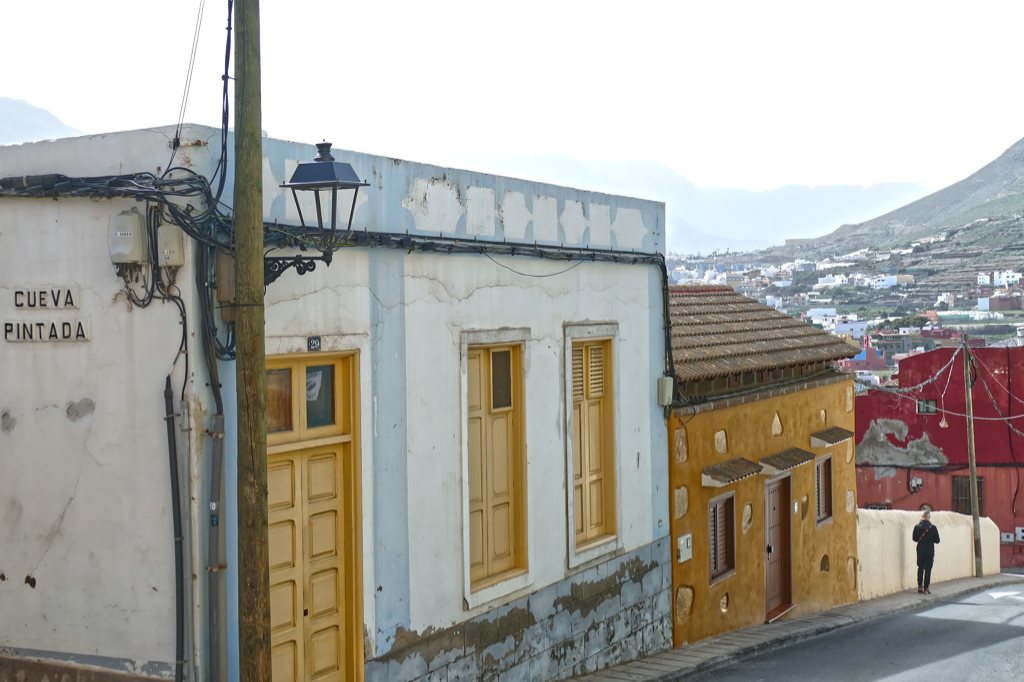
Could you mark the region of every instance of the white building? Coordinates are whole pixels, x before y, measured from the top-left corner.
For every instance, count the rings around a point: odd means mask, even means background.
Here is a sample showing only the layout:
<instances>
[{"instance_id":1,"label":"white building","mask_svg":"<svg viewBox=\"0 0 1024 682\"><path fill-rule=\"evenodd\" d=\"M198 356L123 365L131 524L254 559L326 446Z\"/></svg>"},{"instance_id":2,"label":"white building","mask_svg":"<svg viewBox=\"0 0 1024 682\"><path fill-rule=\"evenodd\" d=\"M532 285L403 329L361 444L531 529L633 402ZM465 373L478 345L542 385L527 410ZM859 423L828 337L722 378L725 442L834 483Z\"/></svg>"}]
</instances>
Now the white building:
<instances>
[{"instance_id":1,"label":"white building","mask_svg":"<svg viewBox=\"0 0 1024 682\"><path fill-rule=\"evenodd\" d=\"M665 204L343 151L333 152L371 184L359 192L351 235L344 232L330 268L323 261L303 276L290 267L266 288L270 595L274 679L322 679L413 680L427 675L561 678L672 646L667 431L654 383L666 373L661 269L665 245ZM247 596L238 579L235 363L214 359L213 324L221 346L228 345L233 292L229 251L185 237L160 203L136 201L133 188L153 181L138 175L109 200L111 181L54 180L162 172L173 153L177 179L212 178L219 156L219 129L186 125L178 152L168 152L173 127L0 147L0 298L6 314L0 387L0 544L0 622L0 658L41 659L51 680L72 678L82 663L126 681L173 677L176 657L176 574L184 579L186 680L238 680L238 606ZM285 246L308 241L291 198L279 185L314 154L313 146L263 138L263 212L274 256L316 255ZM185 565L176 568L168 446L178 451ZM157 276L177 298L130 305L126 291L141 295ZM209 209L201 194L166 198L174 204ZM201 237L228 244L229 232L205 224ZM165 425L165 380L173 394L171 439ZM230 156L223 202L231 203L234 168ZM24 199L23 184L60 200ZM215 488L223 451L223 494ZM82 198L68 198L60 187L77 187ZM111 244L127 263L112 265ZM302 204L307 225L317 209ZM580 634L594 624L584 651ZM136 264L155 257L170 265Z\"/></svg>"},{"instance_id":2,"label":"white building","mask_svg":"<svg viewBox=\"0 0 1024 682\"><path fill-rule=\"evenodd\" d=\"M1015 285L1019 283L1022 277L1022 273L1015 272L1009 269L1002 271L996 271L989 273L983 272L977 273L977 285L988 285L1002 287L1006 287Z\"/></svg>"},{"instance_id":3,"label":"white building","mask_svg":"<svg viewBox=\"0 0 1024 682\"><path fill-rule=\"evenodd\" d=\"M952 307L955 301L953 293L943 293L938 296L936 301L936 305L944 303L948 306Z\"/></svg>"}]
</instances>

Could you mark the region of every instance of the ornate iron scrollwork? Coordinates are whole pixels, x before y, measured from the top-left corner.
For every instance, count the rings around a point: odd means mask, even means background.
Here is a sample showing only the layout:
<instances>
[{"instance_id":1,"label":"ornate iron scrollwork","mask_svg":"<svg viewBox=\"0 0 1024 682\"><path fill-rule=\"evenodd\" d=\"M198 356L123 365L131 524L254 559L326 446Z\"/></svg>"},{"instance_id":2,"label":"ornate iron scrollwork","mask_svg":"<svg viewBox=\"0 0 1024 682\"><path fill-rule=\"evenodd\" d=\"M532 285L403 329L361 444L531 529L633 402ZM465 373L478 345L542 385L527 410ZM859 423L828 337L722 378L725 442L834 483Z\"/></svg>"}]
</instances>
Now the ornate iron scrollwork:
<instances>
[{"instance_id":1,"label":"ornate iron scrollwork","mask_svg":"<svg viewBox=\"0 0 1024 682\"><path fill-rule=\"evenodd\" d=\"M288 268L294 268L297 274L303 275L316 269L316 261L324 261L329 267L330 259L323 256L306 257L297 255L292 257L264 257L264 285L266 286L276 281Z\"/></svg>"}]
</instances>

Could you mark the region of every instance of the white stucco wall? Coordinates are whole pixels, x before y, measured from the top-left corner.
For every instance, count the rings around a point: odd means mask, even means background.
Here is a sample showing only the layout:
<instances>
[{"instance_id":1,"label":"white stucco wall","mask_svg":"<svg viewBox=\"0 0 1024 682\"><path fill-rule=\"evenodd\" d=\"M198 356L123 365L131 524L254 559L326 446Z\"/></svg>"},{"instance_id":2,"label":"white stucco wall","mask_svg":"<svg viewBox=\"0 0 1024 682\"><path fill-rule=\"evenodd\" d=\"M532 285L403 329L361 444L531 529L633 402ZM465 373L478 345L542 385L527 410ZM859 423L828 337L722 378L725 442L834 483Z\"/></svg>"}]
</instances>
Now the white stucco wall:
<instances>
[{"instance_id":1,"label":"white stucco wall","mask_svg":"<svg viewBox=\"0 0 1024 682\"><path fill-rule=\"evenodd\" d=\"M107 201L0 198L0 305L4 320L43 321L79 317L91 320L91 342L0 343L0 408L6 416L0 438L0 573L0 647L120 659L121 668L162 675L174 657L174 560L170 489L163 389L182 334L176 307L158 303L130 311L108 253L107 228L112 217L139 204L130 200ZM139 131L114 137L94 136L0 148L0 177L44 173L91 176L155 170L170 157L165 133ZM29 311L14 309L14 288L80 286L81 304L78 310ZM191 294L191 271L187 266L179 272L178 283L187 301ZM185 373L180 359L172 375L176 407ZM179 455L185 468L188 450L179 436Z\"/></svg>"},{"instance_id":2,"label":"white stucco wall","mask_svg":"<svg viewBox=\"0 0 1024 682\"><path fill-rule=\"evenodd\" d=\"M858 509L858 597L863 600L915 588L917 583L916 543L912 540L912 530L921 518L918 512ZM935 583L974 575L972 517L950 512L933 512L930 519L940 533L940 542L935 548L935 557L931 580ZM981 518L983 568L986 575L998 574L1000 570L999 530L990 518Z\"/></svg>"}]
</instances>

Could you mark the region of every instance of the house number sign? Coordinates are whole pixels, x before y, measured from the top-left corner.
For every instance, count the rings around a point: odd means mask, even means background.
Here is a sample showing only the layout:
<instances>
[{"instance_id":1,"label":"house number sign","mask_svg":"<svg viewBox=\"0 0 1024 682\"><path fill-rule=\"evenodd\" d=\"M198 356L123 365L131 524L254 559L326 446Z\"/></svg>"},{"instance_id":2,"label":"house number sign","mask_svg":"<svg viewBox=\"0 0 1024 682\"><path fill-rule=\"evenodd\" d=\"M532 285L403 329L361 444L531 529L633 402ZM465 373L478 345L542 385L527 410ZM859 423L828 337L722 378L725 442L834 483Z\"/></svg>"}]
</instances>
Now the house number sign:
<instances>
[{"instance_id":1,"label":"house number sign","mask_svg":"<svg viewBox=\"0 0 1024 682\"><path fill-rule=\"evenodd\" d=\"M78 310L80 298L80 289L76 287L63 287L29 288L14 289L13 312L26 314L18 319L6 319L4 323L4 340L10 342L62 342L89 341L91 337L90 319L64 316L57 318L48 317L41 319L32 313L45 313L52 311Z\"/></svg>"}]
</instances>

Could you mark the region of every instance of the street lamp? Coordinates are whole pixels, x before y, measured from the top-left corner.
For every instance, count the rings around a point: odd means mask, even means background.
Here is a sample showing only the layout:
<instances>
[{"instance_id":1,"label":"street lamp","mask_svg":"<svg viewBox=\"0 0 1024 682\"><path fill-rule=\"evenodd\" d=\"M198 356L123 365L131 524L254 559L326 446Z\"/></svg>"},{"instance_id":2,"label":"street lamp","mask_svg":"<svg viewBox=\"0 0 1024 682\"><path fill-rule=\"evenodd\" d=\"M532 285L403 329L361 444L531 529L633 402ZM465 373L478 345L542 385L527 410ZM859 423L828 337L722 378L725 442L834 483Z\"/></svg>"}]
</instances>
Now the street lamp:
<instances>
[{"instance_id":1,"label":"street lamp","mask_svg":"<svg viewBox=\"0 0 1024 682\"><path fill-rule=\"evenodd\" d=\"M359 188L369 186L367 182L361 181L350 164L336 161L331 152L331 142L316 143L318 154L314 162L299 163L290 180L279 187L291 190L303 230L307 228L301 209L298 192L312 192L315 201L321 256L309 257L298 255L291 257L265 257L264 284L270 284L278 278L290 267L294 267L299 275L314 270L318 260L330 267L337 229L338 190L353 190L346 235L350 235ZM331 206L330 229L325 228L320 192L331 190Z\"/></svg>"}]
</instances>

